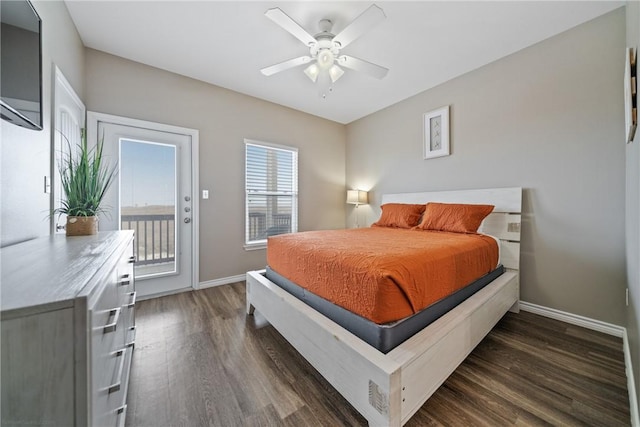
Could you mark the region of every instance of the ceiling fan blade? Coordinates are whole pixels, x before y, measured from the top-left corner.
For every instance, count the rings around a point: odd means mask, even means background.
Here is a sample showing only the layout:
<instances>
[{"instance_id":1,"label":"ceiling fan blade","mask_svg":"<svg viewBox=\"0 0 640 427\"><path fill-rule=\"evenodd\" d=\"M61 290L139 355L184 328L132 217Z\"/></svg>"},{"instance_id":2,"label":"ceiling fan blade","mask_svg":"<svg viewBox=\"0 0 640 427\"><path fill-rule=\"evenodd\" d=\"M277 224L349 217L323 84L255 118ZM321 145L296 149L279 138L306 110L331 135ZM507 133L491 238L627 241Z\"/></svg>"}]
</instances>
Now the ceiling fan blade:
<instances>
[{"instance_id":1,"label":"ceiling fan blade","mask_svg":"<svg viewBox=\"0 0 640 427\"><path fill-rule=\"evenodd\" d=\"M276 73L298 66L305 64L310 62L312 58L309 56L303 56L297 58L291 59L268 67L261 69L262 74L266 76L270 76Z\"/></svg>"},{"instance_id":2,"label":"ceiling fan blade","mask_svg":"<svg viewBox=\"0 0 640 427\"><path fill-rule=\"evenodd\" d=\"M387 68L362 60L351 56L345 55L341 55L338 59L338 64L347 68L357 71L365 73L373 77L380 79L384 78L389 70Z\"/></svg>"},{"instance_id":3,"label":"ceiling fan blade","mask_svg":"<svg viewBox=\"0 0 640 427\"><path fill-rule=\"evenodd\" d=\"M372 27L386 18L386 17L382 9L375 5L372 5L355 19L344 29L333 38L333 41L339 43L341 48L343 48L355 40Z\"/></svg>"},{"instance_id":4,"label":"ceiling fan blade","mask_svg":"<svg viewBox=\"0 0 640 427\"><path fill-rule=\"evenodd\" d=\"M280 9L276 7L266 11L265 15L277 24L304 43L305 45L310 46L316 43L316 39L305 30L297 23Z\"/></svg>"}]
</instances>

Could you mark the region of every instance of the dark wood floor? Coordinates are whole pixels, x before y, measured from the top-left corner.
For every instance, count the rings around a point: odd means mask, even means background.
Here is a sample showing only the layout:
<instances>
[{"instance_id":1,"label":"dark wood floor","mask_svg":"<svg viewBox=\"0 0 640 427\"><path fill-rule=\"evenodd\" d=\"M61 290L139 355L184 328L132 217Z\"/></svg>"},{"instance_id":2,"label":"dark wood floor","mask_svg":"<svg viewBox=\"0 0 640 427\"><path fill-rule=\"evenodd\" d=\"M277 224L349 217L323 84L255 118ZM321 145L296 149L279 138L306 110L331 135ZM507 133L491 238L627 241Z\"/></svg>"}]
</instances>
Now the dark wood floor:
<instances>
[{"instance_id":1,"label":"dark wood floor","mask_svg":"<svg viewBox=\"0 0 640 427\"><path fill-rule=\"evenodd\" d=\"M257 313L253 316L245 316L244 282L140 302L136 305L137 339L131 374L126 426L315 426L366 425L366 421ZM621 339L524 312L519 314L508 313L410 421L406 426L449 425L594 425L607 426L630 425L630 417Z\"/></svg>"}]
</instances>

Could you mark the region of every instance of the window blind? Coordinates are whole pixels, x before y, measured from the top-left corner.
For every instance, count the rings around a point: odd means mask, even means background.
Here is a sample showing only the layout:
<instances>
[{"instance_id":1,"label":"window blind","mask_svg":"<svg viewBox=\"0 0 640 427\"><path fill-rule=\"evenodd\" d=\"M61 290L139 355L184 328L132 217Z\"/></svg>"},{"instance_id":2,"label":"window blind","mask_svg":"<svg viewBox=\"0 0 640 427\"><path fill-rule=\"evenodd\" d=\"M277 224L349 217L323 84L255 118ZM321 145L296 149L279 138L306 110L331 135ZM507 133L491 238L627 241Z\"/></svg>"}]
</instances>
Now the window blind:
<instances>
[{"instance_id":1,"label":"window blind","mask_svg":"<svg viewBox=\"0 0 640 427\"><path fill-rule=\"evenodd\" d=\"M298 194L297 183L298 165L296 148L282 146L255 141L245 140L245 182L246 190L245 245L264 244L269 236L297 231L297 198Z\"/></svg>"}]
</instances>

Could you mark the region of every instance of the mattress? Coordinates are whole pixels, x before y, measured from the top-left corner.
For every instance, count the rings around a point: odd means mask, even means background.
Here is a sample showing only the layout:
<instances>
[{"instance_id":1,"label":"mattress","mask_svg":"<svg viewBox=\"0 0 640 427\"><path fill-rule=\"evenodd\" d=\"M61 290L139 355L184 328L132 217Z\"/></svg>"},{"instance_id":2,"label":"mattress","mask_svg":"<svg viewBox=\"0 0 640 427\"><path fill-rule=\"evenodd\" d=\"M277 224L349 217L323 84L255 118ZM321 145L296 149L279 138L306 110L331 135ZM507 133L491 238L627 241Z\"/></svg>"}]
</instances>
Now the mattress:
<instances>
[{"instance_id":1,"label":"mattress","mask_svg":"<svg viewBox=\"0 0 640 427\"><path fill-rule=\"evenodd\" d=\"M498 246L494 238L484 235L376 227L358 229L315 231L276 236L268 238L267 261L270 270L309 292L373 323L384 324L407 318L456 292L496 269L498 262Z\"/></svg>"},{"instance_id":2,"label":"mattress","mask_svg":"<svg viewBox=\"0 0 640 427\"><path fill-rule=\"evenodd\" d=\"M267 267L265 275L268 279L331 320L383 353L387 353L451 310L478 291L504 273L504 267L500 264L496 269L461 289L413 315L397 321L380 325L342 308L316 295L297 285L271 269Z\"/></svg>"}]
</instances>

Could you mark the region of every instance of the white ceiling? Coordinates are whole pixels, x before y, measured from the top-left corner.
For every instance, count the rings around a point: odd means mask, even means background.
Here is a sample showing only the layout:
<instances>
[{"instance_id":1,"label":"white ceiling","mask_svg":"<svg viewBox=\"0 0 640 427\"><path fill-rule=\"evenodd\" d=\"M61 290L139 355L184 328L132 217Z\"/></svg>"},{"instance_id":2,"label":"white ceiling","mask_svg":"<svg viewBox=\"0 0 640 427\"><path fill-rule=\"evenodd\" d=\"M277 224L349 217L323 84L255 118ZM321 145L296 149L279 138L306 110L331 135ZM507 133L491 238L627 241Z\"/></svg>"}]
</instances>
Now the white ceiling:
<instances>
[{"instance_id":1,"label":"white ceiling","mask_svg":"<svg viewBox=\"0 0 640 427\"><path fill-rule=\"evenodd\" d=\"M334 2L306 1L86 1L66 0L67 7L85 46L203 81L345 124L367 115L622 6L625 1L515 1L507 2L471 1L379 1L374 3L384 10L387 18L341 52L390 68L388 75L381 81L350 69L334 86L333 93L325 99L318 96L318 88L303 73L304 67L294 68L269 77L263 76L259 69L288 59L308 54L308 49L298 40L263 15L267 9L278 6L311 34L318 33L318 21L326 17L334 22L333 33L336 34L369 6L372 1Z\"/></svg>"}]
</instances>

